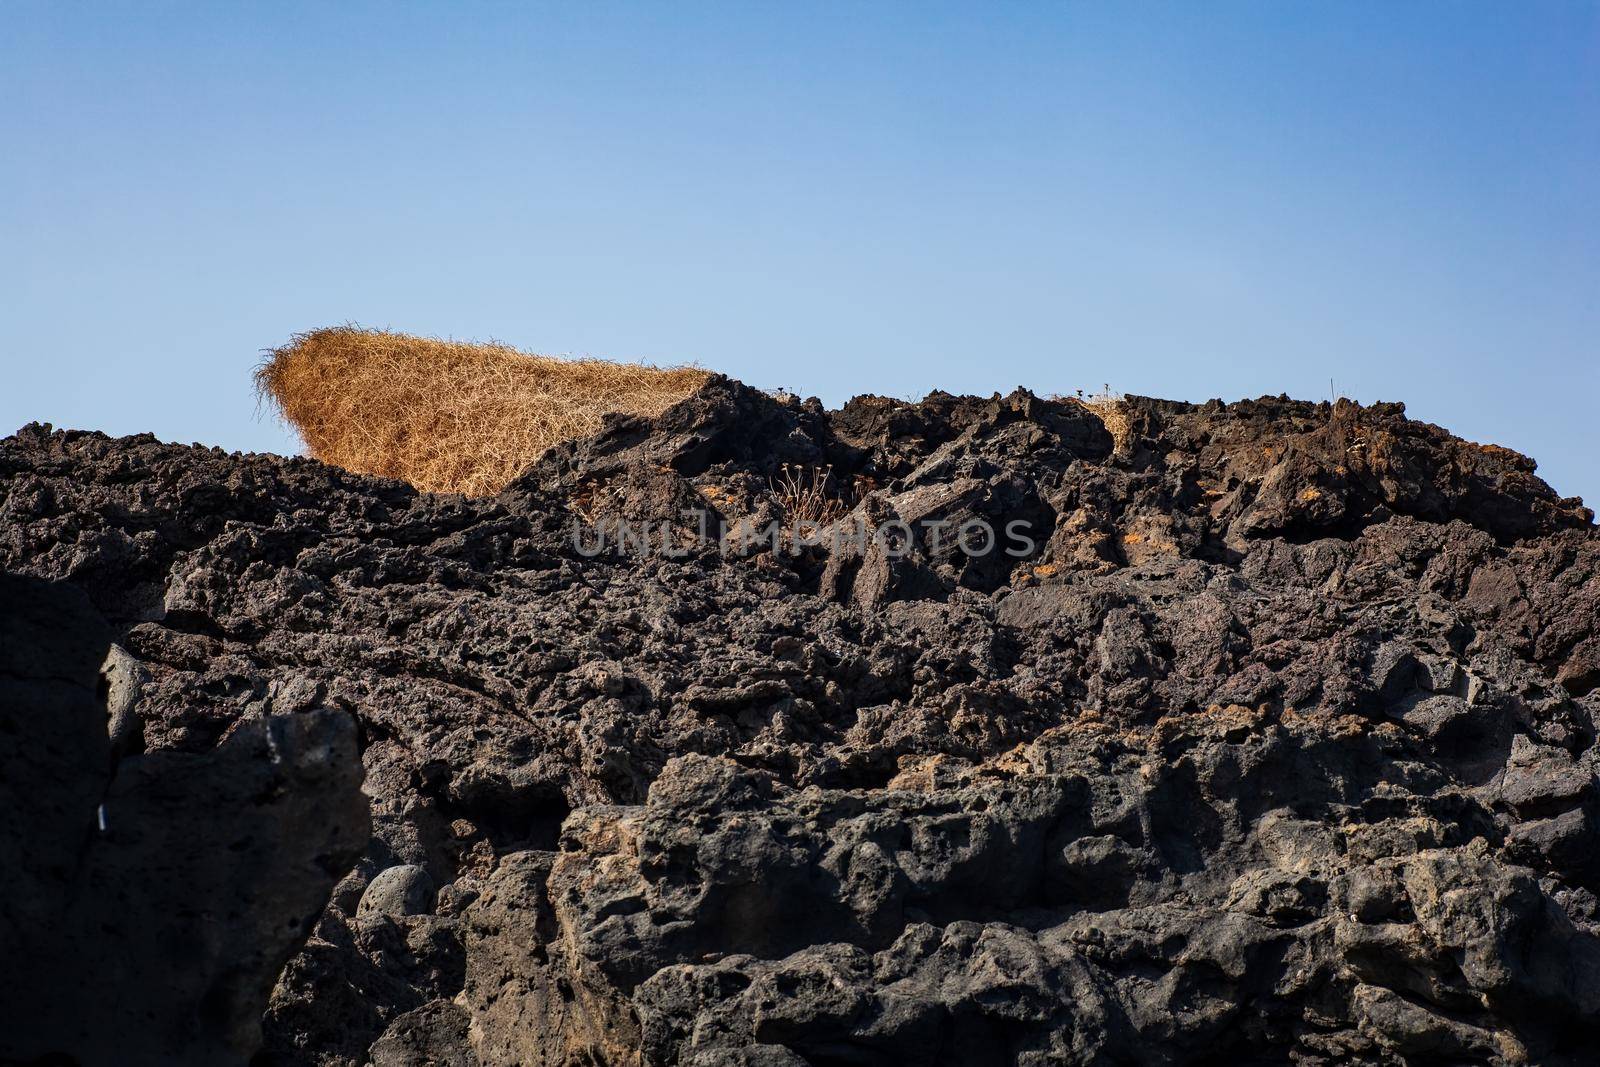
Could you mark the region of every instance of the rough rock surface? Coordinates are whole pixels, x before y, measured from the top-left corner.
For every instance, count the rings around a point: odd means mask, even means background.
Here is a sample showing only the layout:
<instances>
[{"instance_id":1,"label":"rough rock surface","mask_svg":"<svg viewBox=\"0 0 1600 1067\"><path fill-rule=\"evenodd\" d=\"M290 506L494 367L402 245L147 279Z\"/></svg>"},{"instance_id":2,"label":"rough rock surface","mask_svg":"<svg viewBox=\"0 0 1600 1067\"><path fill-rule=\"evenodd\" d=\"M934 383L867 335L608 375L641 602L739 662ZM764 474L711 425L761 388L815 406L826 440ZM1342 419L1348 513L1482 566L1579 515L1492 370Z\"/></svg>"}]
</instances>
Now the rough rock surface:
<instances>
[{"instance_id":1,"label":"rough rock surface","mask_svg":"<svg viewBox=\"0 0 1600 1067\"><path fill-rule=\"evenodd\" d=\"M241 719L210 753L159 751L114 760L116 720L100 697L121 680L108 629L78 589L37 579L0 574L0 802L7 816L0 830L6 892L0 902L1 1061L100 1064L243 1064L261 1044L260 1020L279 972L303 943L327 902L334 882L355 861L370 833L353 719L332 710Z\"/></svg>"},{"instance_id":2,"label":"rough rock surface","mask_svg":"<svg viewBox=\"0 0 1600 1067\"><path fill-rule=\"evenodd\" d=\"M122 734L153 760L218 753L261 717L342 708L359 724L372 838L276 985L259 1064L642 1064L1589 1063L1600 1034L1600 817L1595 720L1600 708L1600 540L1587 509L1550 491L1525 457L1406 419L1401 405L1129 401L1096 407L1035 397L858 399L837 412L716 380L657 420L614 419L595 437L555 449L499 499L430 496L312 463L30 427L0 444L0 566L79 587L108 621L138 692ZM744 536L801 513L906 524L911 543L742 544ZM662 552L592 551L572 529L647 521ZM949 533L976 520L1029 533L1027 552L970 551Z\"/></svg>"}]
</instances>

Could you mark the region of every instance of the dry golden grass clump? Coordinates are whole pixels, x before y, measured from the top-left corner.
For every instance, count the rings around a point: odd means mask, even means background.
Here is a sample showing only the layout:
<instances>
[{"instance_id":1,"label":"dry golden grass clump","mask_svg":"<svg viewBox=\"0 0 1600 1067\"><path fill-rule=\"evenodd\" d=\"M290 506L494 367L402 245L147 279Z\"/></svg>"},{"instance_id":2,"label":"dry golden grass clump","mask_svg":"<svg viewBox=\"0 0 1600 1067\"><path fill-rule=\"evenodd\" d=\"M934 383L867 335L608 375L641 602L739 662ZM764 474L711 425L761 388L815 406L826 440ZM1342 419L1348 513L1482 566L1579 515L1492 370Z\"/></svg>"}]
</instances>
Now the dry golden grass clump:
<instances>
[{"instance_id":1,"label":"dry golden grass clump","mask_svg":"<svg viewBox=\"0 0 1600 1067\"><path fill-rule=\"evenodd\" d=\"M1103 392L1087 395L1080 389L1075 396L1056 394L1049 398L1054 401L1077 403L1098 418L1113 438L1114 449L1119 452L1124 450L1132 434L1132 422L1125 397L1117 393L1113 393L1108 384Z\"/></svg>"},{"instance_id":2,"label":"dry golden grass clump","mask_svg":"<svg viewBox=\"0 0 1600 1067\"><path fill-rule=\"evenodd\" d=\"M571 360L528 354L498 343L482 344L437 340L357 327L333 327L297 335L286 345L270 352L255 374L258 392L271 400L300 435L314 458L355 471L402 479L425 491L489 495L502 489L553 444L593 433L609 412L655 416L696 390L710 375L697 367L661 368L591 359Z\"/></svg>"},{"instance_id":3,"label":"dry golden grass clump","mask_svg":"<svg viewBox=\"0 0 1600 1067\"><path fill-rule=\"evenodd\" d=\"M1123 451L1131 435L1132 425L1126 403L1123 398L1105 393L1089 398L1084 405L1100 419L1105 428L1112 436L1115 450L1119 452Z\"/></svg>"}]
</instances>

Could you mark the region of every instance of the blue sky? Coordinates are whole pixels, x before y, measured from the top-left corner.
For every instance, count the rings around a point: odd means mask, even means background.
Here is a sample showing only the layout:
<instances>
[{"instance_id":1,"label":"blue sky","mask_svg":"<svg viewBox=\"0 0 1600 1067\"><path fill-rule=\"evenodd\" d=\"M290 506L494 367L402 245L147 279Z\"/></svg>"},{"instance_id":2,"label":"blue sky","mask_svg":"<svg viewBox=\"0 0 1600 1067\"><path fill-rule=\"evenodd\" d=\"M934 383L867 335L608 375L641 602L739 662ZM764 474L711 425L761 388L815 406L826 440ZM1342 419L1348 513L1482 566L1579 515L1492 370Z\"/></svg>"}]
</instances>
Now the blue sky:
<instances>
[{"instance_id":1,"label":"blue sky","mask_svg":"<svg viewBox=\"0 0 1600 1067\"><path fill-rule=\"evenodd\" d=\"M1413 416L1532 454L1557 490L1600 502L1594 430L1600 371L1600 4L1567 2L842 5L57 4L10 0L0 17L0 434L31 420L247 449L293 451L290 435L256 411L248 376L261 351L304 329L348 321L440 336L502 340L536 351L698 364L838 403L858 392L1112 389L1195 401L1281 393L1406 401Z\"/></svg>"}]
</instances>

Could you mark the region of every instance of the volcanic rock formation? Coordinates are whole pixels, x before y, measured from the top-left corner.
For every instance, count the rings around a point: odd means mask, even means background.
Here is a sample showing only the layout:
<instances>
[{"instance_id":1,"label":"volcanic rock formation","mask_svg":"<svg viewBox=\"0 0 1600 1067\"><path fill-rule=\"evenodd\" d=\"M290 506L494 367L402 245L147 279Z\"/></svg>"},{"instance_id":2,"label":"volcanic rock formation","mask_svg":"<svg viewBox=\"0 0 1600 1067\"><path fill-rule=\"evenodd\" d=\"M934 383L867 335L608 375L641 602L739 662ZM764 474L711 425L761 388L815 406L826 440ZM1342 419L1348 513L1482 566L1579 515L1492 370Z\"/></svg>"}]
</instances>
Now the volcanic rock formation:
<instances>
[{"instance_id":1,"label":"volcanic rock formation","mask_svg":"<svg viewBox=\"0 0 1600 1067\"><path fill-rule=\"evenodd\" d=\"M133 697L138 676L82 593L69 585L0 573L0 798L6 817L0 836L7 888L0 904L0 1006L0 1061L137 1065L244 1063L261 1043L261 1015L278 975L315 925L335 882L361 854L370 832L353 720L338 710L243 718L208 752L119 753L117 704Z\"/></svg>"},{"instance_id":2,"label":"volcanic rock formation","mask_svg":"<svg viewBox=\"0 0 1600 1067\"><path fill-rule=\"evenodd\" d=\"M71 692L5 724L8 762L95 700L82 674L107 642L122 768L224 760L285 728L307 735L346 713L356 724L372 833L309 930L259 930L253 958L269 962L287 931L298 945L266 1003L258 1064L890 1065L894 1064L1589 1063L1600 1036L1600 754L1600 535L1579 501L1559 499L1518 453L1463 442L1391 405L1049 401L1020 391L1004 398L857 399L836 412L716 378L658 418L614 417L594 436L554 448L498 498L438 496L317 464L30 426L0 444L0 566L86 596L99 619L51 627ZM268 813L213 806L208 816L253 859L288 831ZM238 879L161 889L191 907L258 909L259 887ZM23 873L9 875L7 915L39 907L40 837L22 834ZM1018 523L1028 551L983 551L948 531ZM574 536L618 523L651 524L652 551ZM95 848L94 787L73 799L70 830ZM856 523L895 537L794 536L799 517L836 532ZM153 892L132 862L105 869L145 906ZM109 1063L101 1048L66 1035L51 1050ZM146 848L184 854L183 833L155 828ZM106 741L73 754L86 784ZM155 982L173 1015L193 990ZM25 791L58 804L42 778Z\"/></svg>"}]
</instances>

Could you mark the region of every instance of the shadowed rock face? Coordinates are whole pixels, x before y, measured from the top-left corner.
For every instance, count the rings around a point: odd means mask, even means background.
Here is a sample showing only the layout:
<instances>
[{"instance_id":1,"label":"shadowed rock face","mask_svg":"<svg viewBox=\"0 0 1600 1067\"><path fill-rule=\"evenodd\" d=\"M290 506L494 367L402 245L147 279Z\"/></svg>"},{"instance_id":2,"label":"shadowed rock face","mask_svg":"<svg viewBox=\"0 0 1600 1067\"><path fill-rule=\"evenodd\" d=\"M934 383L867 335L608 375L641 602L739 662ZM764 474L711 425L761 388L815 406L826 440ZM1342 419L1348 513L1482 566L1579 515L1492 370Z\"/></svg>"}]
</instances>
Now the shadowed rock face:
<instances>
[{"instance_id":1,"label":"shadowed rock face","mask_svg":"<svg viewBox=\"0 0 1600 1067\"><path fill-rule=\"evenodd\" d=\"M29 427L0 446L0 564L80 588L109 621L133 699L145 760L218 757L260 716L343 709L357 720L373 829L365 853L280 976L265 1015L261 1064L501 1064L1588 1063L1600 1034L1600 798L1595 781L1600 675L1600 537L1579 502L1557 498L1523 457L1407 420L1400 406L1317 405L1277 400L1196 406L1133 398L1110 412L1030 396L857 400L835 413L717 379L657 420L613 419L597 436L556 448L498 499L432 497L316 464ZM913 530L907 553L870 542L737 549L740 535L795 516L783 464L840 512ZM664 523L674 556L584 552L571 527L578 520ZM928 529L1023 521L1029 552L970 552ZM697 528L729 536L732 552L696 540Z\"/></svg>"},{"instance_id":2,"label":"shadowed rock face","mask_svg":"<svg viewBox=\"0 0 1600 1067\"><path fill-rule=\"evenodd\" d=\"M339 710L242 718L211 752L157 751L115 760L101 673L111 633L80 591L61 584L0 574L0 798L7 815L0 837L8 884L0 910L0 1002L7 1008L0 1034L0 1059L95 1064L243 1064L261 1044L260 1017L283 965L300 947L369 834L354 722Z\"/></svg>"}]
</instances>

